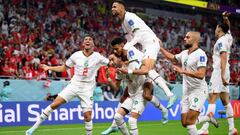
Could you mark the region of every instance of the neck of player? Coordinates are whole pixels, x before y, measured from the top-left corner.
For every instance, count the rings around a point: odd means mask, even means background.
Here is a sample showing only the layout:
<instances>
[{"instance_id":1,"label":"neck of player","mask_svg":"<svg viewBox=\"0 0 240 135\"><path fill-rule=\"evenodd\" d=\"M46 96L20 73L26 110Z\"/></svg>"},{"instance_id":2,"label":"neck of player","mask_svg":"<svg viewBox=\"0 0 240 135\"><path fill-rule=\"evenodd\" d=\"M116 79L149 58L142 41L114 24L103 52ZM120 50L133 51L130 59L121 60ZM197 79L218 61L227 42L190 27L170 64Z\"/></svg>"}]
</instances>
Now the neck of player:
<instances>
[{"instance_id":1,"label":"neck of player","mask_svg":"<svg viewBox=\"0 0 240 135\"><path fill-rule=\"evenodd\" d=\"M193 52L199 48L198 45L199 44L193 44L191 48L187 49L190 51L188 52L189 54Z\"/></svg>"},{"instance_id":2,"label":"neck of player","mask_svg":"<svg viewBox=\"0 0 240 135\"><path fill-rule=\"evenodd\" d=\"M93 50L91 49L85 49L84 48L83 53L86 57L90 56L93 52Z\"/></svg>"}]
</instances>

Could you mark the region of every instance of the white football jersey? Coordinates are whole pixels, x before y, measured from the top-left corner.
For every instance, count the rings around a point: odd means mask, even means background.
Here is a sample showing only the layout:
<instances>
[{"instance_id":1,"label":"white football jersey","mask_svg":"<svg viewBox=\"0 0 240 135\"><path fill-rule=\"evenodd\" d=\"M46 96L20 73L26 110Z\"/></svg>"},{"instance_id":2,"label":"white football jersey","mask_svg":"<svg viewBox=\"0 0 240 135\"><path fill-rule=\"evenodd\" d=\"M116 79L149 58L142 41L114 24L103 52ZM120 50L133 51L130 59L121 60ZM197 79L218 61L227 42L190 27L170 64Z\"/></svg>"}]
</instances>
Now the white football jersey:
<instances>
[{"instance_id":1,"label":"white football jersey","mask_svg":"<svg viewBox=\"0 0 240 135\"><path fill-rule=\"evenodd\" d=\"M135 14L130 12L126 12L125 15L124 20L122 24L122 26L124 33L127 36L125 36L127 40L127 41L131 41L134 36L136 36L137 33L140 38L141 39L147 38L146 36L146 32L151 38L152 36L156 37L155 33L148 27L142 19ZM138 29L137 31L139 32L135 33L134 34L134 30L135 30ZM146 37L143 37L144 36Z\"/></svg>"},{"instance_id":2,"label":"white football jersey","mask_svg":"<svg viewBox=\"0 0 240 135\"><path fill-rule=\"evenodd\" d=\"M221 64L220 61L220 56L221 52L227 52L227 59L226 70L229 70L229 66L230 66L228 62L229 60L231 47L233 42L233 38L230 32L230 30L228 33L218 39L214 46L213 51L213 68L216 69L220 69Z\"/></svg>"},{"instance_id":3,"label":"white football jersey","mask_svg":"<svg viewBox=\"0 0 240 135\"><path fill-rule=\"evenodd\" d=\"M78 51L71 55L71 56L65 63L67 67L74 67L74 75L71 80L72 83L74 83L78 84L78 82L88 82L95 81L95 78L98 70L100 66L103 66L108 64L109 62L109 60L103 56L101 55L97 52L93 52L90 56L86 57L83 53L82 51Z\"/></svg>"},{"instance_id":4,"label":"white football jersey","mask_svg":"<svg viewBox=\"0 0 240 135\"><path fill-rule=\"evenodd\" d=\"M182 68L189 71L197 71L198 68L202 67L206 67L207 63L207 57L205 53L202 49L199 48L190 54L188 54L188 50L185 50L180 53L176 55L175 56L176 59L182 64ZM205 80L205 78L201 79L196 78L188 76L184 74L183 75L183 95L188 95L194 92L197 92L194 90L200 90L198 89L205 90L207 89L207 84Z\"/></svg>"},{"instance_id":5,"label":"white football jersey","mask_svg":"<svg viewBox=\"0 0 240 135\"><path fill-rule=\"evenodd\" d=\"M145 76L143 75L128 75L117 73L117 80L126 80L128 88L128 92L130 96L141 95L142 92L143 94L143 90L142 87L145 81ZM127 67L128 69L132 69L132 70L141 68L142 63L141 62L143 57L143 53L134 47L132 47L128 50L127 55L127 56L129 63Z\"/></svg>"}]
</instances>

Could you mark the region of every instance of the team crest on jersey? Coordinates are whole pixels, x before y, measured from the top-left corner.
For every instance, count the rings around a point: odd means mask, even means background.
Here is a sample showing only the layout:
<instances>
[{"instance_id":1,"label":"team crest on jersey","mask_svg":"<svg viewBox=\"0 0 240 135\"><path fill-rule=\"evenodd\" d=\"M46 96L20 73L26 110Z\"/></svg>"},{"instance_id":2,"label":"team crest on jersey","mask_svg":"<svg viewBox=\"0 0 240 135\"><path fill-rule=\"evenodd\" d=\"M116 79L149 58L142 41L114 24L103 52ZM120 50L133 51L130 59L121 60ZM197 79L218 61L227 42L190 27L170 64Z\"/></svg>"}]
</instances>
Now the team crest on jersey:
<instances>
[{"instance_id":1,"label":"team crest on jersey","mask_svg":"<svg viewBox=\"0 0 240 135\"><path fill-rule=\"evenodd\" d=\"M88 61L87 59L84 63L84 67L88 67Z\"/></svg>"},{"instance_id":2,"label":"team crest on jersey","mask_svg":"<svg viewBox=\"0 0 240 135\"><path fill-rule=\"evenodd\" d=\"M200 56L200 62L205 62L205 57L204 56Z\"/></svg>"},{"instance_id":3,"label":"team crest on jersey","mask_svg":"<svg viewBox=\"0 0 240 135\"><path fill-rule=\"evenodd\" d=\"M134 24L133 20L129 20L128 23L130 26L133 26Z\"/></svg>"}]
</instances>

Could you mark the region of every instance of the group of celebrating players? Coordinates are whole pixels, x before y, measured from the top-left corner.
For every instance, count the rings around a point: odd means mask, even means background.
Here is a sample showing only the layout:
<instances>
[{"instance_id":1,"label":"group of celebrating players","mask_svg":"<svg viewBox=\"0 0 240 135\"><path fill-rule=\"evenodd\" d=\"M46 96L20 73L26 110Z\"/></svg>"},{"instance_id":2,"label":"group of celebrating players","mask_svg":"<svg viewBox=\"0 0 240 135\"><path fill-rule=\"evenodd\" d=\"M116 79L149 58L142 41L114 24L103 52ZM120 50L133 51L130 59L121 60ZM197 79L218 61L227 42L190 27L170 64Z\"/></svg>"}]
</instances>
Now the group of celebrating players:
<instances>
[{"instance_id":1,"label":"group of celebrating players","mask_svg":"<svg viewBox=\"0 0 240 135\"><path fill-rule=\"evenodd\" d=\"M181 102L181 120L182 126L186 128L189 135L208 134L208 127L210 122L216 127L220 126L213 116L216 106L216 99L220 96L225 109L229 126L229 135L238 133L234 126L233 110L229 100L229 90L228 85L230 77L228 60L233 39L230 32L230 23L228 19L229 13L223 12L223 18L224 22L216 26L215 34L217 41L214 46L213 53L213 71L210 82L210 91L208 88L205 77L207 62L207 57L204 51L199 48L199 44L200 36L199 32L191 31L186 34L184 38L184 45L186 49L180 53L175 55L169 52L162 47L162 42L148 26L136 14L126 11L126 6L123 0L115 0L112 5L112 15L119 18L122 22L122 26L127 42L121 37L114 38L111 43L113 54L106 58L98 53L93 51L94 47L94 38L90 35L85 36L83 43L83 50L75 52L62 66L54 66L40 65L45 71L50 70L60 72L72 67L75 67L74 75L68 85L60 92L55 100L43 111L34 125L26 131L26 135L32 135L43 121L56 109L61 105L72 100L75 96L80 99L80 103L83 111L86 133L86 135L92 135L93 127L93 123L91 117L93 106L93 94L96 84L95 77L100 66L115 66L117 69L117 74L116 81L112 81L107 75L108 80L113 89L118 90L122 80L127 81L127 88L120 101L111 126L101 134L106 135L119 130L125 135L138 135L137 119L140 117L145 108L147 101L151 102L156 108L162 111L162 121L164 125L168 122L168 109L173 106L177 98L169 88L169 83L164 80L154 69L155 64L159 52L173 63L173 69L177 72L183 75L183 94ZM160 103L158 98L153 95L153 84L161 88L169 99L167 107L165 107ZM207 112L205 116L199 116L202 107L208 97L209 103ZM124 116L129 113L131 114L128 120L130 130L129 131L124 121ZM201 129L197 131L196 124L206 122ZM133 46L137 44L143 45L141 51Z\"/></svg>"}]
</instances>

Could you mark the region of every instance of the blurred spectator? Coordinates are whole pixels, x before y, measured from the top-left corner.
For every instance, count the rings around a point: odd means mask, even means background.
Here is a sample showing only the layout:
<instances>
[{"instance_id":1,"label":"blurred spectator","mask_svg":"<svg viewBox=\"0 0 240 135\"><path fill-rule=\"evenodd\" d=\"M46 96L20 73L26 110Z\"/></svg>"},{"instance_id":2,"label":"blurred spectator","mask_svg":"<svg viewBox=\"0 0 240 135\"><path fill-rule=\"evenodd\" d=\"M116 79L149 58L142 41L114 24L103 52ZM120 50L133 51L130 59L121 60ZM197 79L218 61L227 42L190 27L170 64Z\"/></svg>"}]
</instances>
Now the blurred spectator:
<instances>
[{"instance_id":1,"label":"blurred spectator","mask_svg":"<svg viewBox=\"0 0 240 135\"><path fill-rule=\"evenodd\" d=\"M13 91L11 87L10 86L10 82L8 81L4 81L3 84L3 88L0 93L0 101L2 102L7 101L11 101L8 99L10 99L12 91Z\"/></svg>"}]
</instances>

